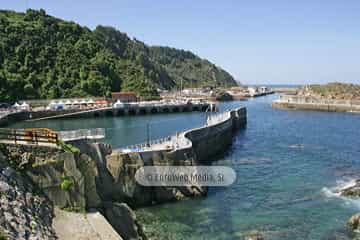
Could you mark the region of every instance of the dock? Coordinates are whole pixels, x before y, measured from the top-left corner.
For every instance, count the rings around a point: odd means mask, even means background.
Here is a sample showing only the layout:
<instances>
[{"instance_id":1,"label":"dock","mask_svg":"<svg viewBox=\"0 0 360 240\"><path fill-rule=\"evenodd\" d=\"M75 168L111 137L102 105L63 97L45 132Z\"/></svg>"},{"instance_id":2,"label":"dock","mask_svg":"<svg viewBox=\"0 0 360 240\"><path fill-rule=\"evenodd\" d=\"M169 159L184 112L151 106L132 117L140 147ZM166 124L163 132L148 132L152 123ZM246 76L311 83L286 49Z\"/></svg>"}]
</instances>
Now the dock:
<instances>
[{"instance_id":1,"label":"dock","mask_svg":"<svg viewBox=\"0 0 360 240\"><path fill-rule=\"evenodd\" d=\"M132 103L124 104L120 107L108 107L92 109L67 113L44 117L27 119L26 121L35 121L55 119L76 118L82 118L101 117L126 116L130 116L150 114L165 113L176 113L181 112L202 111L204 112L209 111L213 111L216 109L215 104L207 102L184 102L180 102L166 103L167 102L150 103L146 102L138 103Z\"/></svg>"}]
</instances>

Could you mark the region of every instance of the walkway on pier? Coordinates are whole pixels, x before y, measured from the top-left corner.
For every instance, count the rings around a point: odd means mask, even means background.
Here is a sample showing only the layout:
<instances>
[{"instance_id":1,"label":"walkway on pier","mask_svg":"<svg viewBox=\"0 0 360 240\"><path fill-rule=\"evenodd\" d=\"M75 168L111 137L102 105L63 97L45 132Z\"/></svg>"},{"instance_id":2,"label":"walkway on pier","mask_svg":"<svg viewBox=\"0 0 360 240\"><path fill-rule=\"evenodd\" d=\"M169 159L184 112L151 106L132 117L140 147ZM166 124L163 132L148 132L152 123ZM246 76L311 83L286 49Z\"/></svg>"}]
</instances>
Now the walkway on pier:
<instances>
[{"instance_id":1,"label":"walkway on pier","mask_svg":"<svg viewBox=\"0 0 360 240\"><path fill-rule=\"evenodd\" d=\"M135 152L158 151L164 151L174 150L188 146L191 146L191 141L184 136L185 132L181 132L176 134L172 136L165 137L160 139L152 140L148 142L133 145L124 147L118 150L125 153L131 152ZM208 126L215 125L219 123L224 121L230 117L230 113L228 111L226 112L220 113L212 115L209 115L204 126Z\"/></svg>"},{"instance_id":2,"label":"walkway on pier","mask_svg":"<svg viewBox=\"0 0 360 240\"><path fill-rule=\"evenodd\" d=\"M135 115L147 114L164 113L186 112L195 111L206 111L216 109L215 104L203 102L193 102L177 101L175 102L149 102L129 103L125 103L120 106L114 107L110 107L91 109L69 113L59 114L54 115L45 117L30 119L26 121L36 121L53 119L64 118L89 117L112 116Z\"/></svg>"},{"instance_id":3,"label":"walkway on pier","mask_svg":"<svg viewBox=\"0 0 360 240\"><path fill-rule=\"evenodd\" d=\"M41 128L25 129L6 129L2 128L4 129L0 129L0 143L6 144L25 145L43 146L48 147L61 148L61 142L67 142L79 140L96 140L105 138L105 129L101 128L93 129L81 129L69 131L54 131L50 129Z\"/></svg>"}]
</instances>

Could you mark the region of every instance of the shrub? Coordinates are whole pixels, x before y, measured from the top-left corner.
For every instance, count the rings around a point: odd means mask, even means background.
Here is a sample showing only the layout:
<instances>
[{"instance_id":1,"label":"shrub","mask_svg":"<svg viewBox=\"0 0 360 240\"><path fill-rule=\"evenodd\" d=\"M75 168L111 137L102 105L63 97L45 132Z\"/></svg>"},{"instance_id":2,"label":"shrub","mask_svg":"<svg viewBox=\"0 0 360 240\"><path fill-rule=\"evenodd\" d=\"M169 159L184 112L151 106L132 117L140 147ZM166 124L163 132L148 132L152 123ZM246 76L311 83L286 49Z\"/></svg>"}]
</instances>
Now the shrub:
<instances>
[{"instance_id":1,"label":"shrub","mask_svg":"<svg viewBox=\"0 0 360 240\"><path fill-rule=\"evenodd\" d=\"M73 180L69 177L64 177L60 185L60 188L65 191L71 190L70 189L74 184Z\"/></svg>"},{"instance_id":2,"label":"shrub","mask_svg":"<svg viewBox=\"0 0 360 240\"><path fill-rule=\"evenodd\" d=\"M78 154L80 153L80 149L70 144L66 144L66 143L60 140L58 144L65 152L69 152L74 154Z\"/></svg>"}]
</instances>

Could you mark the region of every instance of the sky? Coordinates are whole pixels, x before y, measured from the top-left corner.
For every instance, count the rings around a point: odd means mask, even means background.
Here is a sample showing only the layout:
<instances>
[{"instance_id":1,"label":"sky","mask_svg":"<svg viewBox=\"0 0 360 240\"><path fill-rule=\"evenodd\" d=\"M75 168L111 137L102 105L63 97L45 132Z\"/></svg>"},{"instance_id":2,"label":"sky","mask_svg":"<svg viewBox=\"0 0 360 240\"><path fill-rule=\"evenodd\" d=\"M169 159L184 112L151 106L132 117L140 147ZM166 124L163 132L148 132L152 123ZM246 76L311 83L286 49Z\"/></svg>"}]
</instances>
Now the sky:
<instances>
[{"instance_id":1,"label":"sky","mask_svg":"<svg viewBox=\"0 0 360 240\"><path fill-rule=\"evenodd\" d=\"M360 0L300 0L296 1L284 0L223 0L219 1L211 0L74 0L49 1L43 0L0 0L0 8L20 11L24 11L28 8L38 9L43 8L49 14L66 20L70 20L93 29L98 25L107 25L115 28L150 45L164 45L189 50L200 56L209 60L232 74L236 80L246 84L295 84L322 83L338 81L360 83Z\"/></svg>"}]
</instances>

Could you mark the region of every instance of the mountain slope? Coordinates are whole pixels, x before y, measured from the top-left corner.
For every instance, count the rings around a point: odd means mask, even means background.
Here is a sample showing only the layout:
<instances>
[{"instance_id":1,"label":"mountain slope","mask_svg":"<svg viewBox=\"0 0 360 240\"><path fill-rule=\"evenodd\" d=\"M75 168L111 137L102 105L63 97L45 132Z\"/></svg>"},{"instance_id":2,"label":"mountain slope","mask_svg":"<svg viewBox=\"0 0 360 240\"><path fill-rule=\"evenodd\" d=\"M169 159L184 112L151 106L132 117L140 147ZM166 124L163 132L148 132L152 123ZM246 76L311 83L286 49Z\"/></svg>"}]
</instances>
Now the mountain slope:
<instances>
[{"instance_id":1,"label":"mountain slope","mask_svg":"<svg viewBox=\"0 0 360 240\"><path fill-rule=\"evenodd\" d=\"M150 48L150 55L152 60L160 64L167 71L169 75L175 82L178 86L182 83L184 87L196 87L208 85L217 86L233 86L237 85L235 81L232 76L222 69L208 61L200 58L189 51L180 50L173 48L167 47L155 46Z\"/></svg>"},{"instance_id":2,"label":"mountain slope","mask_svg":"<svg viewBox=\"0 0 360 240\"><path fill-rule=\"evenodd\" d=\"M99 26L93 31L74 23L55 18L46 14L44 10L27 10L27 13L18 13L11 11L0 11L0 100L7 100L91 96L110 96L112 91L128 90L135 91L144 98L150 98L157 95L156 88L170 89L178 87L182 79L185 86L190 86L193 81L198 86L211 84L228 85L234 85L235 81L229 74L205 60L200 59L192 53L181 50L159 47L150 47L135 39L130 39L127 35L109 27Z\"/></svg>"}]
</instances>

